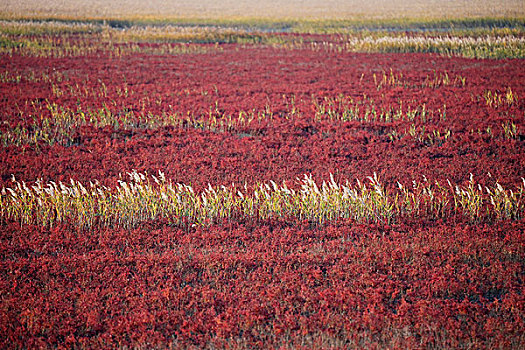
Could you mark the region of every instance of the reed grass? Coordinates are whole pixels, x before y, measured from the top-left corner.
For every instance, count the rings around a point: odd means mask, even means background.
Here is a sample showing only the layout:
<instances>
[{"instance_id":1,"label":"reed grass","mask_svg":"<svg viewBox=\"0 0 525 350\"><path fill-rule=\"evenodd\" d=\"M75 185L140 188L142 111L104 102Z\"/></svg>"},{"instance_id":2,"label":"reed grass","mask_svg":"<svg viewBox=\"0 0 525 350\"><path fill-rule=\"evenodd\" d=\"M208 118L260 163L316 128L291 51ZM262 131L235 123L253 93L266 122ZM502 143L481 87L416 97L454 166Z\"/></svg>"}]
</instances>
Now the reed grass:
<instances>
[{"instance_id":1,"label":"reed grass","mask_svg":"<svg viewBox=\"0 0 525 350\"><path fill-rule=\"evenodd\" d=\"M318 225L343 219L360 222L393 223L405 217L434 219L461 216L472 222L521 219L525 207L525 178L522 185L513 190L503 188L497 181L493 186L483 187L475 182L472 176L467 184L460 185L433 183L425 179L419 182L413 181L412 186L406 186L399 183L397 190L387 190L375 174L362 181L338 183L332 178L319 184L309 174L298 180L290 188L285 182L279 185L272 181L268 183L257 183L252 186L211 186L197 193L190 185L169 181L161 171L156 177L132 171L128 181L119 180L116 187L108 188L95 181L86 184L73 180L68 184L52 181L44 184L40 179L31 185L12 179L12 186L0 190L0 215L3 221L9 221L46 226L69 223L86 229L95 225L126 227L133 227L145 221L163 219L174 225L207 225L237 220L262 220L271 219L308 221Z\"/></svg>"},{"instance_id":2,"label":"reed grass","mask_svg":"<svg viewBox=\"0 0 525 350\"><path fill-rule=\"evenodd\" d=\"M116 103L102 103L102 107L95 108L78 105L75 109L49 101L32 103L33 109L30 117L21 117L26 122L0 128L0 143L4 146L38 145L40 143L51 145L58 144L65 146L73 145L81 127L88 126L96 128L110 127L116 130L129 130L156 129L169 126L179 128L191 128L209 130L215 132L228 132L241 133L256 129L265 123L281 118L286 120L307 119L298 104L295 95L283 95L287 109L281 117L274 113L271 106L267 105L262 109L241 110L234 112L222 112L217 101L207 109L199 112L191 111L179 111L170 109L160 114L152 114L143 107L137 111L133 106L116 108ZM334 122L387 123L407 121L424 123L446 119L446 107L435 112L427 109L425 105L413 107L402 102L396 107L379 106L375 101L364 95L361 100L339 94L335 97L321 97L310 96L314 110L313 122L330 121ZM65 94L71 94L77 96L91 96L106 100L108 96L107 88L103 83L100 87L89 90L70 85L67 92L51 81L54 97L59 98ZM117 94L127 96L134 93L124 88L117 88ZM146 102L142 100L138 102L144 106Z\"/></svg>"},{"instance_id":3,"label":"reed grass","mask_svg":"<svg viewBox=\"0 0 525 350\"><path fill-rule=\"evenodd\" d=\"M459 56L482 59L525 58L525 39L522 34L516 35L511 34L503 36L499 35L489 35L480 37L437 33L433 35L426 34L406 35L395 33L387 33L383 35L375 34L365 36L347 36L346 41L338 42L323 41L308 44L310 49L318 51L339 52L392 53L435 53L447 56Z\"/></svg>"},{"instance_id":4,"label":"reed grass","mask_svg":"<svg viewBox=\"0 0 525 350\"><path fill-rule=\"evenodd\" d=\"M199 111L187 110L176 110L170 105L162 112L155 114L149 112L147 107L153 103L159 104L163 100L139 99L137 105L122 106L110 98L113 94L129 97L135 94L125 86L116 88L110 92L104 84L90 89L70 84L66 90L52 79L66 79L60 75L52 78L45 74L34 79L50 81L54 96L58 99L65 95L94 97L103 101L101 107L91 107L78 104L75 108L49 101L30 101L33 109L29 115L20 114L21 121L16 124L4 123L0 129L0 143L3 147L28 145L37 146L41 144L71 146L79 142L81 128L87 126L95 128L111 127L114 131L123 130L133 131L171 127L186 129L190 128L220 132L245 134L255 132L270 122L280 121L285 123L291 120L304 120L310 123L338 123L355 122L363 124L382 124L390 129L385 132L392 142L407 137L427 145L441 145L449 140L453 135L453 130L446 128L437 128L438 123L447 121L447 105L435 110L427 108L425 104L417 105L417 101L402 101L388 105L381 105L366 95L358 98L341 94L336 96L314 96L298 98L294 95L283 95L285 110L278 115L268 103L263 109L240 110L227 112L222 109L218 101ZM522 130L514 119L509 119L499 125L488 126L484 132L491 138L500 138L506 140L513 140L521 137ZM508 109L519 101L514 93L508 99L510 88L503 94L498 94L498 100ZM432 84L438 80L433 77ZM496 107L487 104L491 109ZM496 133L492 129L501 131Z\"/></svg>"},{"instance_id":5,"label":"reed grass","mask_svg":"<svg viewBox=\"0 0 525 350\"><path fill-rule=\"evenodd\" d=\"M229 43L272 46L287 49L302 49L341 52L416 52L437 53L449 56L461 56L479 58L525 58L525 22L521 19L501 19L438 21L372 22L294 21L289 22L241 21L183 20L163 21L89 20L79 21L7 18L0 22L0 54L46 57L71 57L104 54L120 57L138 53L153 54L172 54L201 53L220 50L220 46L204 46L195 44L212 44ZM304 34L330 33L325 40L318 41ZM298 33L303 35L281 35L282 31ZM157 46L141 45L137 43L161 43Z\"/></svg>"},{"instance_id":6,"label":"reed grass","mask_svg":"<svg viewBox=\"0 0 525 350\"><path fill-rule=\"evenodd\" d=\"M487 106L497 109L498 107L506 105L511 106L518 102L518 96L514 93L510 87L507 87L504 92L487 90L483 93L483 97L485 101Z\"/></svg>"},{"instance_id":7,"label":"reed grass","mask_svg":"<svg viewBox=\"0 0 525 350\"><path fill-rule=\"evenodd\" d=\"M404 103L400 101L394 106L383 106L377 103L372 99L365 95L358 99L340 94L334 97L327 96L320 98L312 95L312 101L316 120L324 120L355 121L363 123L378 122L392 123L393 122L406 121L410 122L419 121L423 123L434 121L446 120L446 106L436 111L427 109L425 104L414 106L408 103ZM382 85L378 85L379 90Z\"/></svg>"},{"instance_id":8,"label":"reed grass","mask_svg":"<svg viewBox=\"0 0 525 350\"><path fill-rule=\"evenodd\" d=\"M471 18L459 16L444 18L424 18L408 17L368 18L364 17L344 19L273 18L251 17L218 17L214 18L192 17L131 16L123 17L58 16L16 15L0 13L0 20L7 22L18 22L31 29L41 32L40 27L51 27L50 30L64 30L68 32L84 32L83 25L106 28L121 29L136 27L163 27L172 26L214 28L212 27L231 28L237 28L247 31L282 32L320 34L354 33L362 31L381 32L441 32L445 31L469 35L476 33L482 36L489 32L502 31L522 30L525 26L525 20L524 16L490 17L479 17ZM22 28L21 34L27 34L26 28Z\"/></svg>"}]
</instances>

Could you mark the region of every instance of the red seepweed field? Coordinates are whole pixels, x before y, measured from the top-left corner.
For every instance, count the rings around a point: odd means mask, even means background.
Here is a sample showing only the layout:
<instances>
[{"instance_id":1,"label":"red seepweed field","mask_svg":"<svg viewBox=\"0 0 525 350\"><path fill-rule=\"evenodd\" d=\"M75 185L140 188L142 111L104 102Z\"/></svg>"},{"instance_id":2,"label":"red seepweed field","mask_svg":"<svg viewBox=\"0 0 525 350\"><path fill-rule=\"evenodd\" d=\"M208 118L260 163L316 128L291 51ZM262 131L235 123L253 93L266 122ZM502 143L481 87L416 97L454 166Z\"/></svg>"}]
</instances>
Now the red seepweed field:
<instances>
[{"instance_id":1,"label":"red seepweed field","mask_svg":"<svg viewBox=\"0 0 525 350\"><path fill-rule=\"evenodd\" d=\"M28 34L4 31L0 57L0 215L0 347L7 348L518 348L525 346L525 265L525 130L525 73L523 62L523 34L519 31L501 47L516 46L518 54L507 58L488 58L495 49L489 44L483 53L448 52L418 49L401 50L375 42L372 50L338 34L220 32L212 39L199 32L166 42L151 34L111 34L84 32L42 34L34 30ZM420 34L407 32L401 37L418 39Z\"/></svg>"}]
</instances>

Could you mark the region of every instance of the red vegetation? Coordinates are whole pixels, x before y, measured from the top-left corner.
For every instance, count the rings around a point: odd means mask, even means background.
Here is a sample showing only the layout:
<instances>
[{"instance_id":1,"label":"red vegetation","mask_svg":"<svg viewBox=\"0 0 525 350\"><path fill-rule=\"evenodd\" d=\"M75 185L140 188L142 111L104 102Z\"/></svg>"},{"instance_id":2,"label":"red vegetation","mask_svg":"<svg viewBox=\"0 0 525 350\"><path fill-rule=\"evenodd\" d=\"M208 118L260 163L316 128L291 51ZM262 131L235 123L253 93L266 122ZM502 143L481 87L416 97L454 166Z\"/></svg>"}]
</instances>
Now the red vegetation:
<instances>
[{"instance_id":1,"label":"red vegetation","mask_svg":"<svg viewBox=\"0 0 525 350\"><path fill-rule=\"evenodd\" d=\"M360 225L350 222L310 228L308 223L240 222L205 228L178 229L163 222L150 222L137 229L96 228L86 232L64 224L50 229L0 221L0 348L232 347L313 348L341 347L396 348L518 348L524 346L525 276L525 221L472 225L465 222L423 222L414 218L393 226ZM514 187L525 174L524 112L525 76L522 60L479 60L422 54L373 54L333 53L232 45L224 45L222 51L174 56L137 55L123 58L98 57L54 58L0 57L0 71L54 75L58 71L63 79L52 84L39 81L1 82L0 105L3 131L25 122L36 111L30 101L55 102L74 110L107 107L115 113L128 109L159 115L168 111L206 113L212 105L225 115L271 107L275 118L229 132L177 126L132 130L83 126L76 131L74 145L8 145L0 149L0 187L9 186L12 174L23 181L99 180L104 184L115 184L120 174L135 169L152 174L161 169L169 179L202 188L211 183L215 185L273 180L290 182L308 172L318 179L362 179L376 171L387 187L421 178L464 184L471 172L477 181ZM341 95L363 101L363 93L379 107L422 106L437 113L446 106L446 119L430 121L371 122L316 120L312 95L319 99ZM483 95L488 91L504 94L509 87L518 98L511 104L488 105ZM446 71L452 83L435 88L424 85L427 80ZM378 87L378 81L392 69L402 82ZM413 125L423 136L392 138L392 132L402 133ZM78 95L83 87L99 92L103 82L108 95ZM451 138L426 140L435 131L451 130ZM520 132L506 136L501 124L513 122ZM290 117L292 94L300 116ZM465 77L465 84L453 83L456 76ZM67 92L60 96L52 90L56 88ZM116 90L129 88L127 96Z\"/></svg>"},{"instance_id":2,"label":"red vegetation","mask_svg":"<svg viewBox=\"0 0 525 350\"><path fill-rule=\"evenodd\" d=\"M524 222L491 226L452 225L441 223L412 223L388 227L350 224L314 229L304 225L288 226L271 222L256 226L245 224L186 231L155 224L132 230L103 229L87 232L64 227L46 230L35 227L4 226L2 233L2 332L5 336L3 346L32 347L61 345L93 348L144 345L149 347L186 346L299 347L357 346L362 347L459 347L469 344L489 348L515 348L523 344L524 308L523 272Z\"/></svg>"},{"instance_id":3,"label":"red vegetation","mask_svg":"<svg viewBox=\"0 0 525 350\"><path fill-rule=\"evenodd\" d=\"M288 181L307 172L324 179L330 171L339 179L363 178L377 172L383 182L410 181L425 174L429 179L463 181L472 173L478 181L485 181L488 171L505 185L516 185L524 174L524 142L502 138L502 123L512 121L525 131L523 104L525 74L519 60L480 60L443 57L425 54L341 54L295 50L226 46L222 52L173 56L156 56L138 55L124 58L90 57L68 59L9 57L0 57L0 70L22 72L31 70L52 75L55 70L65 77L57 84L65 93L59 97L53 94L51 83L29 82L2 84L4 98L0 103L4 118L15 126L20 109L26 117L35 113L30 101L51 101L75 109L78 103L85 109L102 107L104 102L115 114L127 109L159 115L168 111L205 113L217 105L223 114L233 114L239 111L262 110L269 104L276 119L243 132L223 133L197 129L163 128L159 130L122 130L83 128L79 130L77 145L73 147L27 147L21 152L19 147L6 147L0 154L0 171L3 186L8 185L12 173L20 180L33 181L39 177L47 181L76 179L85 182L95 179L111 182L121 173L135 169L152 173L161 170L174 181L206 186L209 181L214 184L260 180ZM404 132L412 123L354 122L314 122L312 94L318 98L342 95L361 101L364 94L379 107L422 106L437 113L446 106L446 120L423 123L416 122L417 127L426 127L426 132L451 130L452 136L447 143L429 145L409 137L392 143L388 135L390 131ZM487 91L502 93L510 87L519 100L512 106L502 105L497 108L488 107L482 95ZM409 86L377 86L383 74L390 75L390 69ZM450 78L450 85L437 88L422 87L425 83L446 72ZM290 108L285 105L293 94L302 117L286 119ZM102 82L107 88L107 97L78 95L76 86L100 93ZM457 76L465 77L465 87L453 83ZM117 88L130 90L128 97L117 94ZM487 126L492 129L493 137L486 133ZM372 77L376 73L377 85ZM72 86L74 93L67 93Z\"/></svg>"}]
</instances>

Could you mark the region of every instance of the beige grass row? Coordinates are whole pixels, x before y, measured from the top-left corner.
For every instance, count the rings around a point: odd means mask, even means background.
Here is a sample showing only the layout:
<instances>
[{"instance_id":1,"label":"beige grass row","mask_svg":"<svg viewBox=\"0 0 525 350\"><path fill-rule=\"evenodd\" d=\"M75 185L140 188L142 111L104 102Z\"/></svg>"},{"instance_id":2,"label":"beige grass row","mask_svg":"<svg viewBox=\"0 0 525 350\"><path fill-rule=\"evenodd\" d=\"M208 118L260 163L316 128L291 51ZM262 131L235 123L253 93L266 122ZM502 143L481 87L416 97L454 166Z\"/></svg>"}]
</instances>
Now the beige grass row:
<instances>
[{"instance_id":1,"label":"beige grass row","mask_svg":"<svg viewBox=\"0 0 525 350\"><path fill-rule=\"evenodd\" d=\"M176 225L205 225L235 220L259 220L274 219L308 221L316 225L346 219L362 222L393 223L404 217L424 219L448 218L462 216L471 221L517 220L522 217L525 204L525 181L516 189L506 189L496 182L493 186L483 187L475 182L472 176L466 185L442 184L425 179L407 186L399 183L397 189L388 191L375 174L364 181L337 183L333 177L321 183L306 175L289 186L286 182L279 184L272 181L251 186L211 186L199 193L187 184L170 182L161 171L157 176L149 176L134 171L129 174L129 181L120 180L115 188L104 187L96 181L85 184L72 180L69 184L38 181L31 185L14 180L12 186L1 190L0 199L0 217L2 221L14 221L24 224L51 226L65 222L87 228L95 225L131 227L148 220L165 219Z\"/></svg>"}]
</instances>

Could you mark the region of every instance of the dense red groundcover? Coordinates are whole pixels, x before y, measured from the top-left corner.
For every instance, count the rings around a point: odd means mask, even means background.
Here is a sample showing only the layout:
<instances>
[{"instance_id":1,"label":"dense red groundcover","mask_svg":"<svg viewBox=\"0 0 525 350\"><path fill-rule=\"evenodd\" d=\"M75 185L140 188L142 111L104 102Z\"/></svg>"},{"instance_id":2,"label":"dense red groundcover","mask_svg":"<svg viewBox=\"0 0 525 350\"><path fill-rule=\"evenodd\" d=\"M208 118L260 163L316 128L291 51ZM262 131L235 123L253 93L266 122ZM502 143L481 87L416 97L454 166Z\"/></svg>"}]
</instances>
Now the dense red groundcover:
<instances>
[{"instance_id":1,"label":"dense red groundcover","mask_svg":"<svg viewBox=\"0 0 525 350\"><path fill-rule=\"evenodd\" d=\"M103 227L83 231L67 225L48 228L0 222L0 347L5 348L67 347L87 348L144 347L318 348L335 347L404 348L429 347L518 348L524 345L525 221L471 224L456 218L433 223L410 218L392 227L343 222L315 228L304 222L235 222L204 228L177 228L162 222L150 222L131 230ZM333 173L337 180L363 178L376 172L387 186L426 178L462 184L471 172L479 183L498 181L507 186L518 185L525 174L525 104L525 73L522 60L479 60L423 54L361 54L232 45L223 45L213 52L172 56L138 54L130 57L111 58L107 55L69 58L0 57L0 71L63 77L53 84L25 79L0 83L0 106L3 131L34 115L33 103L55 103L72 108L100 108L106 103L113 111L145 109L158 116L167 110L205 112L213 105L225 115L271 106L275 119L244 130L224 132L195 128L164 127L156 129L79 128L73 145L9 145L0 149L0 186L9 186L12 174L19 180L67 181L71 178L85 182L96 179L109 186L127 171L165 172L167 178L201 188L209 184L252 183L256 181L291 181L307 172L321 181ZM390 138L389 132L406 130L412 123L316 121L311 98L335 97L341 94L362 100L364 94L379 106L424 105L429 110L446 110L447 119L415 124L427 132L451 130L452 136L447 141L429 142L412 137ZM487 105L486 91L504 94L509 87L518 98L511 104ZM465 77L465 84L453 83L439 87L423 86L428 79L446 72L453 82L456 76ZM378 87L377 81L391 72L402 82ZM522 131L507 138L501 126L512 122ZM302 116L289 117L292 95ZM100 94L102 84L108 88L105 96ZM121 94L126 86L130 95Z\"/></svg>"},{"instance_id":2,"label":"dense red groundcover","mask_svg":"<svg viewBox=\"0 0 525 350\"><path fill-rule=\"evenodd\" d=\"M525 295L523 290L524 226L524 221L493 226L472 226L467 224L419 223L396 225L391 227L347 224L316 229L301 224L290 226L275 223L227 225L189 231L152 224L133 230L97 229L87 233L63 227L49 229L8 225L2 228L2 320L3 347L78 346L93 348L124 346L178 346L305 347L351 346L380 347L460 347L517 348L523 341Z\"/></svg>"}]
</instances>

